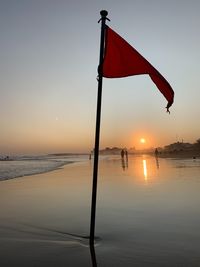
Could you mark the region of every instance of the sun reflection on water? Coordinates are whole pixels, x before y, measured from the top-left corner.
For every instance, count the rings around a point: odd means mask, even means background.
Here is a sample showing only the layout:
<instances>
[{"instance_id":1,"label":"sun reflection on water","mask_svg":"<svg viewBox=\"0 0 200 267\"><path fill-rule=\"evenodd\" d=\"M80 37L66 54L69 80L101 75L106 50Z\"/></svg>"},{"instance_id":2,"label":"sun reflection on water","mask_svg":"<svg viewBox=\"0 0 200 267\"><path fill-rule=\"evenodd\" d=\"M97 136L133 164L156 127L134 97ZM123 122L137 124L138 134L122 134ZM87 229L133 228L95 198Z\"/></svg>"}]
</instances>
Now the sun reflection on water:
<instances>
[{"instance_id":1,"label":"sun reflection on water","mask_svg":"<svg viewBox=\"0 0 200 267\"><path fill-rule=\"evenodd\" d=\"M145 181L149 180L148 179L147 168L146 160L144 159L143 159L143 172Z\"/></svg>"}]
</instances>

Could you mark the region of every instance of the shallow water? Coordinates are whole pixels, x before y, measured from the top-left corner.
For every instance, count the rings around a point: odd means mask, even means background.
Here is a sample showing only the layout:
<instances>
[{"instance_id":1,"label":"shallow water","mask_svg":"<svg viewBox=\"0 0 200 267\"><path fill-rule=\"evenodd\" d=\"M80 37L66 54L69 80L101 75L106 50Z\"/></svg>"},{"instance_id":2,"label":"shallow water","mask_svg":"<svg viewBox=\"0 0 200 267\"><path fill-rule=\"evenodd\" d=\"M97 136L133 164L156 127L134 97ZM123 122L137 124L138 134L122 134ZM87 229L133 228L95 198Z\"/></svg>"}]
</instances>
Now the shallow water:
<instances>
[{"instance_id":1,"label":"shallow water","mask_svg":"<svg viewBox=\"0 0 200 267\"><path fill-rule=\"evenodd\" d=\"M200 199L200 160L190 160L158 159L146 155L142 156L129 156L128 162L116 156L101 158L99 167L98 192L96 226L96 234L99 238L96 242L95 247L97 266L114 266L118 267L141 266L200 266L200 211L199 207ZM61 169L43 174L0 182L0 244L2 248L0 252L0 262L4 266L28 266L93 266L86 237L89 233L92 169L92 161L70 164Z\"/></svg>"}]
</instances>

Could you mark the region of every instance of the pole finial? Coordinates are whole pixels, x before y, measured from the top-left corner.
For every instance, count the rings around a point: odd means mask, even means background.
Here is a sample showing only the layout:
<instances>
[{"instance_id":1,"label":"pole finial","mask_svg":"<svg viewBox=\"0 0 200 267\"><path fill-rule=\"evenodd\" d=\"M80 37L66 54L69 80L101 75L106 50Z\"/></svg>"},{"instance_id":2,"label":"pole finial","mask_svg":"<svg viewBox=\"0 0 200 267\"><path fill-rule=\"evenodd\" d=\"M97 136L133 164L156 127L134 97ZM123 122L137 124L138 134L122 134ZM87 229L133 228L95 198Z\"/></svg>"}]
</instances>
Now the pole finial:
<instances>
[{"instance_id":1,"label":"pole finial","mask_svg":"<svg viewBox=\"0 0 200 267\"><path fill-rule=\"evenodd\" d=\"M100 13L100 14L102 17L106 17L108 14L109 13L105 10L101 10Z\"/></svg>"},{"instance_id":2,"label":"pole finial","mask_svg":"<svg viewBox=\"0 0 200 267\"><path fill-rule=\"evenodd\" d=\"M107 18L108 12L106 10L102 10L100 11L101 19L97 22L99 23L101 21L106 21L106 20L110 21L111 20Z\"/></svg>"}]
</instances>

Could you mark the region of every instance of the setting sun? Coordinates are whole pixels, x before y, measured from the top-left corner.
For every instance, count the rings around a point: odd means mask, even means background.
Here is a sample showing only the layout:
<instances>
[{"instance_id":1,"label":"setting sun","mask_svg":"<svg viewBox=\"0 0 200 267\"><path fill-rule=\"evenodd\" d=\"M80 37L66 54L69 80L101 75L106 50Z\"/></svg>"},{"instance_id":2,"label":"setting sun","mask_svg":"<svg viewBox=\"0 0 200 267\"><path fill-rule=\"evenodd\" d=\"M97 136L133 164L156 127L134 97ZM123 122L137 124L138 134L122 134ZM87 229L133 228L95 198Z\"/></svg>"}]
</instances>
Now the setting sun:
<instances>
[{"instance_id":1,"label":"setting sun","mask_svg":"<svg viewBox=\"0 0 200 267\"><path fill-rule=\"evenodd\" d=\"M143 138L141 138L140 141L140 143L144 144L145 142L146 144L146 140Z\"/></svg>"}]
</instances>

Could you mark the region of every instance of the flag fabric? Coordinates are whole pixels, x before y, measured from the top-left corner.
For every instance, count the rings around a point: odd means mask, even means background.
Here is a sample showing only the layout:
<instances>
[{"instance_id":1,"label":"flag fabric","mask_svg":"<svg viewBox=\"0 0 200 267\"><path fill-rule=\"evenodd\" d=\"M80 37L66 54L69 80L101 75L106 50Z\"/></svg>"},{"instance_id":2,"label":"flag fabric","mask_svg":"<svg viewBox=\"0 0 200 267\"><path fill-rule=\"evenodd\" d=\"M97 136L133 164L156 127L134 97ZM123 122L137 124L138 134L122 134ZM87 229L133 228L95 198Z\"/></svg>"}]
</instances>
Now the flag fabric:
<instances>
[{"instance_id":1,"label":"flag fabric","mask_svg":"<svg viewBox=\"0 0 200 267\"><path fill-rule=\"evenodd\" d=\"M99 69L103 77L110 78L120 78L135 75L148 74L157 87L164 96L167 99L168 103L166 107L169 113L169 107L173 104L174 96L174 92L170 85L164 77L134 48L119 35L109 27L106 24L105 35L105 44L104 57L103 62Z\"/></svg>"}]
</instances>

